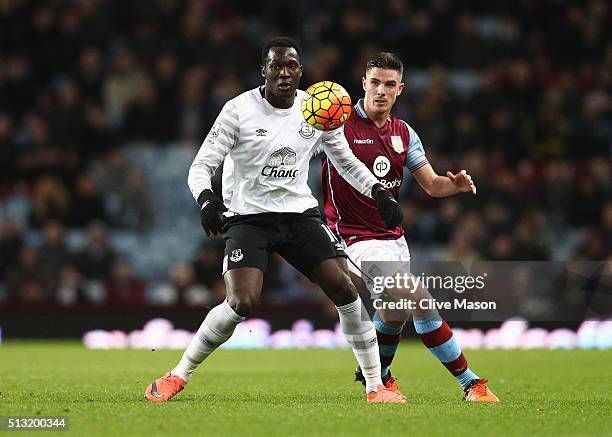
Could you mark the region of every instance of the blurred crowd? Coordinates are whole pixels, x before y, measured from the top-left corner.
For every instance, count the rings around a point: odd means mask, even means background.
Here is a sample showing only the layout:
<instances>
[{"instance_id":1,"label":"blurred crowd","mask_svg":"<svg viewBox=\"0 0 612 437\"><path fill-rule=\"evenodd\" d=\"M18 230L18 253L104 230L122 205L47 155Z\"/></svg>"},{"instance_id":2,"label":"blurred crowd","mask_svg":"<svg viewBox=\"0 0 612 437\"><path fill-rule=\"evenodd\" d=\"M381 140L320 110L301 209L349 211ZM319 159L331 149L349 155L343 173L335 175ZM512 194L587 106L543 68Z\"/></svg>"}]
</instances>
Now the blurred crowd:
<instances>
[{"instance_id":1,"label":"blurred crowd","mask_svg":"<svg viewBox=\"0 0 612 437\"><path fill-rule=\"evenodd\" d=\"M111 244L108 235L116 230L145 234L155 228L159 207L147 181L152 176L124 158L124 145L145 142L162 149L187 144L195 152L224 102L261 82L259 49L271 36L292 35L304 45L303 86L326 78L344 84L354 98L361 96L360 80L367 58L379 50L395 51L404 59L406 88L394 111L419 133L430 161L439 173L466 168L477 183L478 193L440 200L428 198L409 178L402 193L407 239L412 248L442 248L436 253L449 260L611 260L612 249L612 6L605 0L569 1L520 0L513 2L454 2L450 0L314 1L138 0L118 2L107 0L0 0L0 301L183 304L211 304L224 296L221 278L222 241L206 240L190 262L177 263L161 282L138 276L128 261ZM281 296L299 298L313 286L275 257L265 289L282 291ZM86 233L86 245L78 252L67 248L65 232L76 228Z\"/></svg>"}]
</instances>

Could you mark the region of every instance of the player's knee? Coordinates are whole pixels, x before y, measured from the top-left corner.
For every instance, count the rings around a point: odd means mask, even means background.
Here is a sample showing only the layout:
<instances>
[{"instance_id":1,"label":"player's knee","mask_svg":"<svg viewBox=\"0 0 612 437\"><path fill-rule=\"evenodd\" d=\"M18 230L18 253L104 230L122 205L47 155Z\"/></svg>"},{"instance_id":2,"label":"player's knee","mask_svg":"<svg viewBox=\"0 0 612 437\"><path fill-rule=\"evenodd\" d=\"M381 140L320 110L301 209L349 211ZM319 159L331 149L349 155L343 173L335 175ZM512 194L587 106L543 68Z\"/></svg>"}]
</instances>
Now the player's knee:
<instances>
[{"instance_id":1,"label":"player's knee","mask_svg":"<svg viewBox=\"0 0 612 437\"><path fill-rule=\"evenodd\" d=\"M328 295L336 306L340 306L348 304L353 302L357 299L358 295L357 291L355 287L351 281L349 275L343 275L329 291Z\"/></svg>"},{"instance_id":2,"label":"player's knee","mask_svg":"<svg viewBox=\"0 0 612 437\"><path fill-rule=\"evenodd\" d=\"M228 303L233 310L239 315L243 317L248 317L251 313L257 303L254 298L249 295L239 295L233 294L227 296Z\"/></svg>"}]
</instances>

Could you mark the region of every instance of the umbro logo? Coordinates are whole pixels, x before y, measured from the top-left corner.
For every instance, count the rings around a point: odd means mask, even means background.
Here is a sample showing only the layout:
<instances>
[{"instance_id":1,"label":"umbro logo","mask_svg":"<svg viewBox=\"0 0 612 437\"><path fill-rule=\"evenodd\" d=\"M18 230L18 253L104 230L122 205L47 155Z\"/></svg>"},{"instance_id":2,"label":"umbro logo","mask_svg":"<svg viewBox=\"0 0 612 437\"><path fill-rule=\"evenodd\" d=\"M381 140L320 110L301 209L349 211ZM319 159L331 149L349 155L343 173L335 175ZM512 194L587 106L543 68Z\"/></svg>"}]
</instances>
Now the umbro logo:
<instances>
[{"instance_id":1,"label":"umbro logo","mask_svg":"<svg viewBox=\"0 0 612 437\"><path fill-rule=\"evenodd\" d=\"M267 134L267 130L260 128L255 131L257 136L266 136Z\"/></svg>"},{"instance_id":2,"label":"umbro logo","mask_svg":"<svg viewBox=\"0 0 612 437\"><path fill-rule=\"evenodd\" d=\"M354 143L357 144L372 144L375 142L371 139L354 139Z\"/></svg>"}]
</instances>

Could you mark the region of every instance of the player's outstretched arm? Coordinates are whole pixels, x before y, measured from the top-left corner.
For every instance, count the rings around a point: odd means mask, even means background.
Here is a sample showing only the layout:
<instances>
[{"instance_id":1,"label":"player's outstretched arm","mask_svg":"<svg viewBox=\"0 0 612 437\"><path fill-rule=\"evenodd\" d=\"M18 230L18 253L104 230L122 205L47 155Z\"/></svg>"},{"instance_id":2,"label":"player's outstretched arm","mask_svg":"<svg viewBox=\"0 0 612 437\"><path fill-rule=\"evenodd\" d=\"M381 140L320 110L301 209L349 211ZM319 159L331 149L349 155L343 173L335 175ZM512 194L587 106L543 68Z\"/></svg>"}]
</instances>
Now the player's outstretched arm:
<instances>
[{"instance_id":1,"label":"player's outstretched arm","mask_svg":"<svg viewBox=\"0 0 612 437\"><path fill-rule=\"evenodd\" d=\"M451 173L450 171L446 173L446 176L441 176L436 173L430 164L427 164L414 172L413 175L423 190L433 197L446 197L454 195L461 192L471 192L475 195L477 191L475 184L465 169L456 174Z\"/></svg>"},{"instance_id":2,"label":"player's outstretched arm","mask_svg":"<svg viewBox=\"0 0 612 437\"><path fill-rule=\"evenodd\" d=\"M352 185L355 189L363 194L376 200L379 212L385 223L388 229L395 229L403 220L403 214L401 208L391 193L383 187L365 165L353 154L341 128L323 135L323 147L327 156L340 175Z\"/></svg>"},{"instance_id":3,"label":"player's outstretched arm","mask_svg":"<svg viewBox=\"0 0 612 437\"><path fill-rule=\"evenodd\" d=\"M379 183L375 177L363 163L353 153L344 135L342 127L333 131L324 133L322 137L322 142L323 150L340 175L358 191L363 195L374 198L372 190L375 184Z\"/></svg>"}]
</instances>

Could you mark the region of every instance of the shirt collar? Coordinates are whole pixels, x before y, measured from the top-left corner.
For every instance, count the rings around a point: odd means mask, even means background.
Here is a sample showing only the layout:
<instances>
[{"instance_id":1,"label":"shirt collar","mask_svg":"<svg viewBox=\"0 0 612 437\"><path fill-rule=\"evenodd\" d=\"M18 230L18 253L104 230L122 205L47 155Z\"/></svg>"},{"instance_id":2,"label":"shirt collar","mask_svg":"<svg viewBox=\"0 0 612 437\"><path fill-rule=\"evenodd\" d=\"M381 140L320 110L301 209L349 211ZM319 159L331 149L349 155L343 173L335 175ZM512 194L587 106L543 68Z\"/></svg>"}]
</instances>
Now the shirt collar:
<instances>
[{"instance_id":1,"label":"shirt collar","mask_svg":"<svg viewBox=\"0 0 612 437\"><path fill-rule=\"evenodd\" d=\"M360 98L355 106L355 107L357 114L362 118L368 118L367 114L364 107L364 101L362 97L361 100Z\"/></svg>"},{"instance_id":2,"label":"shirt collar","mask_svg":"<svg viewBox=\"0 0 612 437\"><path fill-rule=\"evenodd\" d=\"M358 100L356 106L355 104L355 109L358 115L362 118L367 119L368 117L367 113L364 106L364 99L362 98ZM391 115L389 115L387 119L387 123L391 123Z\"/></svg>"}]
</instances>

